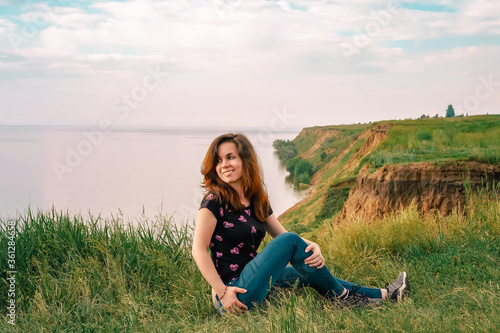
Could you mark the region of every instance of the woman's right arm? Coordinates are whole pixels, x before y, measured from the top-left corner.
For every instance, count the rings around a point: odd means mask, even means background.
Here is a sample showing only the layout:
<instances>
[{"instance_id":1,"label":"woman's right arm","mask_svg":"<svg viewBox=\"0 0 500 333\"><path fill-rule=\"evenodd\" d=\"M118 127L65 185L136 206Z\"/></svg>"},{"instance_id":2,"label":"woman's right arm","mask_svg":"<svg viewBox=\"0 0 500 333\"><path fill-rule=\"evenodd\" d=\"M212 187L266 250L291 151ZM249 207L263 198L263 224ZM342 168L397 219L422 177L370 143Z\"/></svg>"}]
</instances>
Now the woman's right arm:
<instances>
[{"instance_id":1,"label":"woman's right arm","mask_svg":"<svg viewBox=\"0 0 500 333\"><path fill-rule=\"evenodd\" d=\"M193 241L192 252L193 257L200 271L206 280L211 286L216 293L220 296L224 295L221 301L226 309L233 312L233 305L235 305L244 311L248 308L236 298L236 294L247 292L244 289L235 287L227 287L222 281L218 273L208 252L210 242L216 226L217 220L209 209L205 208L201 208L198 213Z\"/></svg>"}]
</instances>

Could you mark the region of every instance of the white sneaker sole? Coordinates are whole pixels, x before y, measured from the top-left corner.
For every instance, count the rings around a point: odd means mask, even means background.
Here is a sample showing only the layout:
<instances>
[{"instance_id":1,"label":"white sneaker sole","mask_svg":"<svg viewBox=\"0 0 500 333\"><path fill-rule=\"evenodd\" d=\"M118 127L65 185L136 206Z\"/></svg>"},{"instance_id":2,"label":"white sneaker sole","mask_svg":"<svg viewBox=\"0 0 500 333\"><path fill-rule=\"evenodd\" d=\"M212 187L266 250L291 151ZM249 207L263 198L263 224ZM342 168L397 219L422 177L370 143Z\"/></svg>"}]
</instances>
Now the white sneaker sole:
<instances>
[{"instance_id":1,"label":"white sneaker sole","mask_svg":"<svg viewBox=\"0 0 500 333\"><path fill-rule=\"evenodd\" d=\"M397 301L401 301L403 298L403 293L406 288L408 284L407 273L405 272L400 273L403 274L403 280L402 285L397 291Z\"/></svg>"}]
</instances>

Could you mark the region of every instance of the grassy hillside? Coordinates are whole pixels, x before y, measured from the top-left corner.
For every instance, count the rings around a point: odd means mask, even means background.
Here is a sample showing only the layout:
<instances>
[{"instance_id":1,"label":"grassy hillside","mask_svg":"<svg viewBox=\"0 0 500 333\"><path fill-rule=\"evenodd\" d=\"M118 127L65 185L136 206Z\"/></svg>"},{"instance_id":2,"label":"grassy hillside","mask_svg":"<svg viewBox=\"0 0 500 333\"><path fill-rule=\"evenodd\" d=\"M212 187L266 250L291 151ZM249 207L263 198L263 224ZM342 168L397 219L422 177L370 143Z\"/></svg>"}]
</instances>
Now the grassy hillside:
<instances>
[{"instance_id":1,"label":"grassy hillside","mask_svg":"<svg viewBox=\"0 0 500 333\"><path fill-rule=\"evenodd\" d=\"M292 230L299 231L309 230L322 225L325 220L333 219L337 216L360 169L365 165L374 170L388 164L423 162L439 163L452 160L471 160L494 164L500 164L500 115L483 115L477 116L378 122L370 125L354 125L315 127L305 129L293 140L299 156L313 163L316 171L313 180L314 185L310 196L281 217L282 222Z\"/></svg>"},{"instance_id":2,"label":"grassy hillside","mask_svg":"<svg viewBox=\"0 0 500 333\"><path fill-rule=\"evenodd\" d=\"M321 155L324 151L327 155L327 159L340 154L354 140L370 126L366 124L360 124L358 125L350 125L330 126L306 128L293 140L301 157L308 160L316 165L327 164L327 160L321 161Z\"/></svg>"},{"instance_id":3,"label":"grassy hillside","mask_svg":"<svg viewBox=\"0 0 500 333\"><path fill-rule=\"evenodd\" d=\"M311 289L273 293L261 308L241 316L218 317L211 304L209 287L198 271L190 255L190 238L187 227L176 227L173 221L164 216L142 221L138 228L124 227L122 220L86 218L53 211L33 213L29 212L15 220L18 231L16 239L16 326L6 321L7 307L1 306L0 332L300 332L321 332L332 331L355 332L498 332L500 328L500 309L497 304L500 294L500 209L497 190L490 196L483 192L470 196L468 214L454 214L445 218L431 215L423 216L413 207L368 225L360 221L342 225L329 225L316 239L327 259L327 264L336 276L362 284L381 287L394 279L401 270L409 271L413 291L411 299L399 304L387 303L378 309L339 310ZM0 289L0 302L7 305L6 256L2 255L0 262L2 285ZM7 254L8 240L7 235L8 221L0 218L0 253Z\"/></svg>"}]
</instances>

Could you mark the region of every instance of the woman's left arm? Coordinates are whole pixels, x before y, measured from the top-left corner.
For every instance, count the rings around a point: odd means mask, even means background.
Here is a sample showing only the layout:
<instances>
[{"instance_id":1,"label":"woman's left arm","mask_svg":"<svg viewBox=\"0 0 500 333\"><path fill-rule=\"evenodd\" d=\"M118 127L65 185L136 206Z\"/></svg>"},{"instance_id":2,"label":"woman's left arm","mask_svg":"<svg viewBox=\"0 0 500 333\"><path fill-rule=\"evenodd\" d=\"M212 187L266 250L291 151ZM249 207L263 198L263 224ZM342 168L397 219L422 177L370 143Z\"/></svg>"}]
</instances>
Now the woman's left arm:
<instances>
[{"instance_id":1,"label":"woman's left arm","mask_svg":"<svg viewBox=\"0 0 500 333\"><path fill-rule=\"evenodd\" d=\"M301 237L305 242L308 246L306 247L305 252L313 251L309 257L305 259L304 263L311 267L315 267L320 270L325 264L325 260L321 252L319 245ZM273 238L287 231L274 215L275 214L271 214L266 220L266 230L271 236Z\"/></svg>"}]
</instances>

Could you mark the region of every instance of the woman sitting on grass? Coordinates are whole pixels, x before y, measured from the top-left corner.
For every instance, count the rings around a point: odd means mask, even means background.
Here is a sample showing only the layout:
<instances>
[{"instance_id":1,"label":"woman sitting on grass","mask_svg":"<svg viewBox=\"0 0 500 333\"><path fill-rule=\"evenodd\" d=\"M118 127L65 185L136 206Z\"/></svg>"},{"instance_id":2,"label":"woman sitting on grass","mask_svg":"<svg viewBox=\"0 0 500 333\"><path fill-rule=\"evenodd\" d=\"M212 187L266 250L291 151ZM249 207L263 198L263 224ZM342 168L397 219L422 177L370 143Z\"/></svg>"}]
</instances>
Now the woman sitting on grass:
<instances>
[{"instance_id":1,"label":"woman sitting on grass","mask_svg":"<svg viewBox=\"0 0 500 333\"><path fill-rule=\"evenodd\" d=\"M226 134L218 137L212 142L206 154L202 167L203 183L207 193L202 201L196 223L192 252L194 258L202 274L212 288L213 303L220 315L226 311L233 313L243 312L258 305L266 296L273 286L292 287L298 279L298 287L310 286L329 299L343 306L370 306L379 305L382 300L393 300L398 301L409 294L410 288L406 273L402 272L392 284L382 289L364 287L335 278L325 266L325 260L318 245L285 230L273 213L264 186L261 172L256 154L249 140L242 134ZM262 251L256 253L267 231L274 238Z\"/></svg>"}]
</instances>

